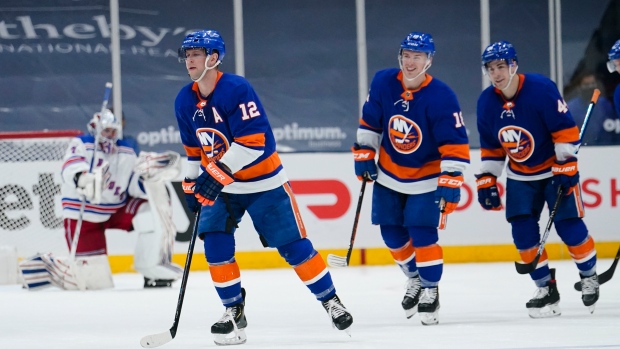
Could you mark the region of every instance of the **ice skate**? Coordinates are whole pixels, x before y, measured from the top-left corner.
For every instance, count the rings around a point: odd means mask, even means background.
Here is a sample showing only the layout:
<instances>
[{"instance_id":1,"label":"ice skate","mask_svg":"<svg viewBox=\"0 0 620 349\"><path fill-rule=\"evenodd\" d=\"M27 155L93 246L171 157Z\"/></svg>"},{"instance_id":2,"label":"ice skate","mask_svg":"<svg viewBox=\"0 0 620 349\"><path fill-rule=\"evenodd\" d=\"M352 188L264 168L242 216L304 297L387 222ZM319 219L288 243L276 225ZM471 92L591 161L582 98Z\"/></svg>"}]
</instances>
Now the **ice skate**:
<instances>
[{"instance_id":1,"label":"ice skate","mask_svg":"<svg viewBox=\"0 0 620 349\"><path fill-rule=\"evenodd\" d=\"M245 291L242 287L241 291L243 299L242 302L226 308L225 312L221 319L211 326L211 332L213 335L215 344L220 345L236 345L245 343L247 339L244 329L247 327L247 322L244 311L245 301Z\"/></svg>"},{"instance_id":2,"label":"ice skate","mask_svg":"<svg viewBox=\"0 0 620 349\"><path fill-rule=\"evenodd\" d=\"M419 276L414 276L416 277L409 278L405 286L406 292L401 304L405 312L408 319L415 315L418 310L418 304L420 297L421 284Z\"/></svg>"},{"instance_id":3,"label":"ice skate","mask_svg":"<svg viewBox=\"0 0 620 349\"><path fill-rule=\"evenodd\" d=\"M349 312L344 306L337 295L334 295L333 297L321 303L329 315L332 322L332 326L340 330L344 330L350 337L350 327L353 322L353 318Z\"/></svg>"},{"instance_id":4,"label":"ice skate","mask_svg":"<svg viewBox=\"0 0 620 349\"><path fill-rule=\"evenodd\" d=\"M585 277L580 275L581 279L582 291L582 300L584 305L587 306L590 313L593 313L595 309L595 305L599 297L599 283L597 274L591 275L593 276Z\"/></svg>"},{"instance_id":5,"label":"ice skate","mask_svg":"<svg viewBox=\"0 0 620 349\"><path fill-rule=\"evenodd\" d=\"M434 325L438 324L438 312L440 308L439 298L438 287L434 287L430 288L422 288L421 293L420 300L418 306L418 310L422 324L425 325Z\"/></svg>"},{"instance_id":6,"label":"ice skate","mask_svg":"<svg viewBox=\"0 0 620 349\"><path fill-rule=\"evenodd\" d=\"M525 304L531 318L543 318L557 316L561 315L561 310L559 306L560 296L557 287L556 280L554 279L547 282L547 286L538 288L535 293L533 298Z\"/></svg>"}]
</instances>

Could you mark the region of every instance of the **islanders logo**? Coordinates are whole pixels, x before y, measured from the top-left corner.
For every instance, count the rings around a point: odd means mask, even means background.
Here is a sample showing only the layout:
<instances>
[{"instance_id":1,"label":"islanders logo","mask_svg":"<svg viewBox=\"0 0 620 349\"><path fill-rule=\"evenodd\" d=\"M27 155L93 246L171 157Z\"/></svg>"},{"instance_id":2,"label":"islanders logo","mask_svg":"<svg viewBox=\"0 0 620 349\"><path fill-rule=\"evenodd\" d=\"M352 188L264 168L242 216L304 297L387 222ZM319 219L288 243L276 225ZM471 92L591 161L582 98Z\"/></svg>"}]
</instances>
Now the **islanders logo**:
<instances>
[{"instance_id":1,"label":"islanders logo","mask_svg":"<svg viewBox=\"0 0 620 349\"><path fill-rule=\"evenodd\" d=\"M529 131L517 126L506 126L499 130L498 135L499 140L509 157L516 162L523 162L530 158L533 153L535 145L534 139Z\"/></svg>"},{"instance_id":2,"label":"islanders logo","mask_svg":"<svg viewBox=\"0 0 620 349\"><path fill-rule=\"evenodd\" d=\"M409 154L415 152L419 147L422 141L422 133L419 126L414 122L407 118L401 115L395 115L390 118L388 125L390 141L394 149L398 152L404 154Z\"/></svg>"},{"instance_id":3,"label":"islanders logo","mask_svg":"<svg viewBox=\"0 0 620 349\"><path fill-rule=\"evenodd\" d=\"M212 161L219 160L223 156L230 146L227 139L221 132L216 129L210 128L200 128L196 130L196 135L200 142L202 150L208 157Z\"/></svg>"}]
</instances>

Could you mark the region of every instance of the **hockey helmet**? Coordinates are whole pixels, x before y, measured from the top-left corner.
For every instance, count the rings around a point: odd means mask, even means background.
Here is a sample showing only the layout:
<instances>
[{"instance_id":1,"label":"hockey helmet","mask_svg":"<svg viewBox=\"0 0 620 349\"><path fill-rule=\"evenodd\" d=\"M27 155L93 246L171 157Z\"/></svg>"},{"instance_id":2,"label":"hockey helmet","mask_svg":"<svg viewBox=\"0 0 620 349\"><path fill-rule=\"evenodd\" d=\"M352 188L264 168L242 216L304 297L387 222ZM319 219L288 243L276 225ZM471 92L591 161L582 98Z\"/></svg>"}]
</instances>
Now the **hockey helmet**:
<instances>
[{"instance_id":1,"label":"hockey helmet","mask_svg":"<svg viewBox=\"0 0 620 349\"><path fill-rule=\"evenodd\" d=\"M608 71L612 73L616 71L616 64L612 61L620 59L620 40L619 40L615 42L615 43L611 48L608 54L608 56L609 62L608 60L607 65Z\"/></svg>"},{"instance_id":2,"label":"hockey helmet","mask_svg":"<svg viewBox=\"0 0 620 349\"><path fill-rule=\"evenodd\" d=\"M122 126L119 120L118 120L110 109L106 109L102 112L94 113L93 117L87 126L89 133L95 137L99 137L100 141L103 142L108 141L114 144L118 139Z\"/></svg>"},{"instance_id":3,"label":"hockey helmet","mask_svg":"<svg viewBox=\"0 0 620 349\"><path fill-rule=\"evenodd\" d=\"M435 48L433 39L431 35L426 33L418 32L412 32L406 36L406 38L400 43L400 52L402 55L402 50L407 50L426 53L429 57L433 56L435 52Z\"/></svg>"},{"instance_id":4,"label":"hockey helmet","mask_svg":"<svg viewBox=\"0 0 620 349\"><path fill-rule=\"evenodd\" d=\"M186 57L186 50L200 48L204 49L206 54L208 55L212 54L214 50L217 50L218 55L218 59L221 63L225 55L225 43L219 32L215 30L201 30L188 34L184 39L181 46L178 50L178 54L179 60L184 61Z\"/></svg>"},{"instance_id":5,"label":"hockey helmet","mask_svg":"<svg viewBox=\"0 0 620 349\"><path fill-rule=\"evenodd\" d=\"M496 60L504 60L507 64L511 64L513 62L518 63L517 53L512 44L506 41L500 41L490 45L483 51L481 60L483 68L489 63Z\"/></svg>"}]
</instances>

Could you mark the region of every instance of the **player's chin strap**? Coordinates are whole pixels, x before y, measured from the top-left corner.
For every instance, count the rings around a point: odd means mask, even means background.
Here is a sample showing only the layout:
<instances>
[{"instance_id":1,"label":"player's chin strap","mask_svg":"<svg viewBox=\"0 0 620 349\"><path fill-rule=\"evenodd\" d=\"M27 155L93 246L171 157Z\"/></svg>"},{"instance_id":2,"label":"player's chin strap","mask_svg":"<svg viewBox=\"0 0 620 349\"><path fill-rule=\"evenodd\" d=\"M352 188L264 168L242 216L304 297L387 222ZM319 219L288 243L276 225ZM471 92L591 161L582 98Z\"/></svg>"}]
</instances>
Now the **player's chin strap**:
<instances>
[{"instance_id":1,"label":"player's chin strap","mask_svg":"<svg viewBox=\"0 0 620 349\"><path fill-rule=\"evenodd\" d=\"M403 78L408 81L412 81L416 79L426 72L431 66L432 64L432 56L429 56L427 61L422 71L417 75L413 78L410 79L406 77L402 64L402 57L399 53L398 59L400 68L403 73Z\"/></svg>"},{"instance_id":2,"label":"player's chin strap","mask_svg":"<svg viewBox=\"0 0 620 349\"><path fill-rule=\"evenodd\" d=\"M218 60L213 66L209 67L208 66L207 64L209 59L211 56L211 54L208 54L205 61L205 68L202 73L198 79L191 79L195 82L199 82L205 75L207 71L213 69L219 65L221 64L221 60Z\"/></svg>"},{"instance_id":3,"label":"player's chin strap","mask_svg":"<svg viewBox=\"0 0 620 349\"><path fill-rule=\"evenodd\" d=\"M511 72L510 77L508 82L506 86L502 89L499 90L503 92L509 88L514 77L515 76L518 69L518 65L515 65L516 67L512 73ZM499 89L495 84L493 81L492 83L494 87Z\"/></svg>"}]
</instances>

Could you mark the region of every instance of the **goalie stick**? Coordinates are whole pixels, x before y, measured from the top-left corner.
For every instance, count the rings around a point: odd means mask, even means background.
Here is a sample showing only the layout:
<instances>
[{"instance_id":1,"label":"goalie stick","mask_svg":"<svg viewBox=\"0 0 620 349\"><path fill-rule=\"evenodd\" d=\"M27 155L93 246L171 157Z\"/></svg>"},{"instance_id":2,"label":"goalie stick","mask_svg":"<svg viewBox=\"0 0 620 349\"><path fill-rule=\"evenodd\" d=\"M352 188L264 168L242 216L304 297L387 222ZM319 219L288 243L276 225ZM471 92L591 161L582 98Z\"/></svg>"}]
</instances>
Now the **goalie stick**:
<instances>
[{"instance_id":1,"label":"goalie stick","mask_svg":"<svg viewBox=\"0 0 620 349\"><path fill-rule=\"evenodd\" d=\"M353 227L351 236L350 241L350 245L346 257L338 256L333 254L329 254L327 258L328 264L332 267L345 267L349 265L350 260L353 247L356 235L357 228L360 214L367 181L365 176L364 177L359 195Z\"/></svg>"},{"instance_id":2,"label":"goalie stick","mask_svg":"<svg viewBox=\"0 0 620 349\"><path fill-rule=\"evenodd\" d=\"M599 285L603 284L610 280L612 278L620 258L620 247L617 252L613 262L609 269L604 272L598 276L598 279ZM580 291L582 290L582 286L581 281L577 281L574 285L575 290Z\"/></svg>"},{"instance_id":3,"label":"goalie stick","mask_svg":"<svg viewBox=\"0 0 620 349\"><path fill-rule=\"evenodd\" d=\"M77 250L77 246L80 234L86 202L86 198L82 196L78 219L72 241L70 250L69 263L70 267L74 270L77 283L80 290L85 291L85 286L84 281L77 274L76 256ZM104 96L101 109L101 113L103 113L107 107L112 89L112 82L106 82L105 87ZM91 174L97 151L97 140L98 136L96 133L95 138L95 146L89 167L89 172Z\"/></svg>"},{"instance_id":4,"label":"goalie stick","mask_svg":"<svg viewBox=\"0 0 620 349\"><path fill-rule=\"evenodd\" d=\"M545 245L558 208L563 195L561 186L558 190L555 202L549 216L549 219L539 245L536 255L532 261L528 263L515 262L516 271L520 274L528 274L534 271L544 250ZM578 152L590 118L591 113L598 100L601 90L595 89L592 96L591 101L586 112L585 118L579 134L580 142L579 146L577 149L576 153Z\"/></svg>"},{"instance_id":5,"label":"goalie stick","mask_svg":"<svg viewBox=\"0 0 620 349\"><path fill-rule=\"evenodd\" d=\"M180 289L173 325L169 330L164 332L145 336L140 341L141 346L145 348L154 348L165 344L173 340L176 335L184 299L188 276L193 254L194 246L197 234L201 209L199 209L195 216L194 229L190 241Z\"/></svg>"}]
</instances>

